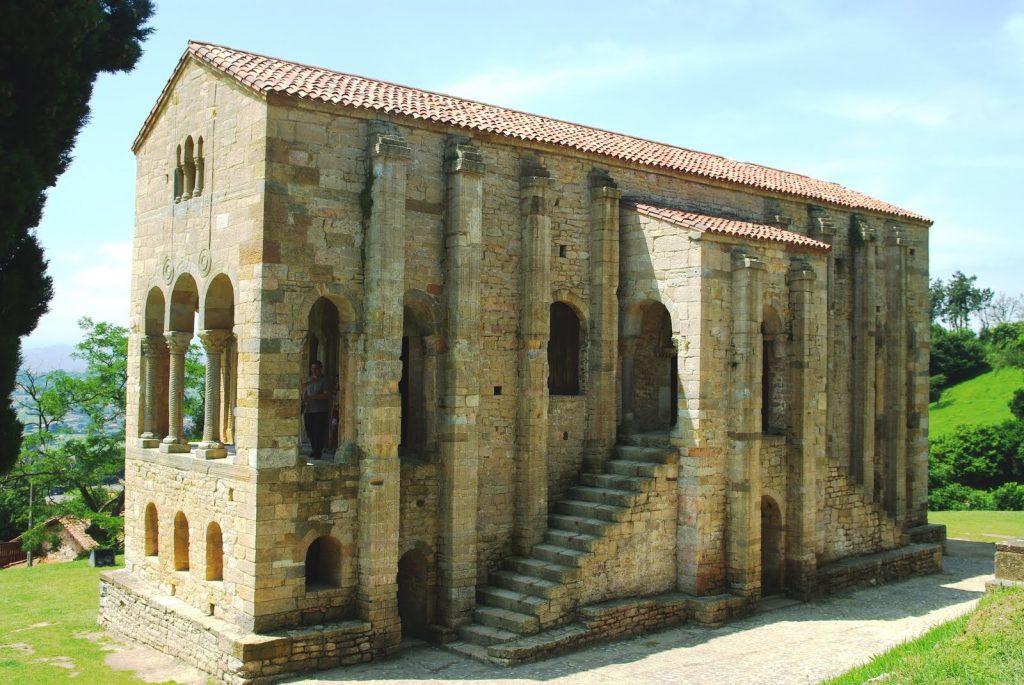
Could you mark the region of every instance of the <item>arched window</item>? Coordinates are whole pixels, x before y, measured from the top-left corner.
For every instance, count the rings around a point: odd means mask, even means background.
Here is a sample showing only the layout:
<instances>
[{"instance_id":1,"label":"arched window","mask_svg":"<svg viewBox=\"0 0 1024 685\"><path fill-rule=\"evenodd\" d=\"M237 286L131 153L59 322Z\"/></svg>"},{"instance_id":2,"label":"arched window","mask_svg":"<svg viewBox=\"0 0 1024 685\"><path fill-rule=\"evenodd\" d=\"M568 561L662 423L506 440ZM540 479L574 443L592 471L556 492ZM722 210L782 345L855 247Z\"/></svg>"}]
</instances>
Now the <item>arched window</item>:
<instances>
[{"instance_id":1,"label":"arched window","mask_svg":"<svg viewBox=\"0 0 1024 685\"><path fill-rule=\"evenodd\" d=\"M179 144L176 149L175 160L173 172L173 199L176 203L181 200L184 189L184 172L182 162L182 149Z\"/></svg>"},{"instance_id":2,"label":"arched window","mask_svg":"<svg viewBox=\"0 0 1024 685\"><path fill-rule=\"evenodd\" d=\"M189 199L193 196L196 184L196 168L194 156L194 145L192 137L188 136L185 141L183 165L184 173L184 191L182 197L183 201Z\"/></svg>"},{"instance_id":3,"label":"arched window","mask_svg":"<svg viewBox=\"0 0 1024 685\"><path fill-rule=\"evenodd\" d=\"M158 556L159 548L159 539L158 516L157 510L153 502L146 505L145 514L145 535L144 552L146 556Z\"/></svg>"},{"instance_id":4,"label":"arched window","mask_svg":"<svg viewBox=\"0 0 1024 685\"><path fill-rule=\"evenodd\" d=\"M321 536L312 542L306 552L305 571L306 591L340 587L341 581L341 544L336 538L329 536Z\"/></svg>"},{"instance_id":5,"label":"arched window","mask_svg":"<svg viewBox=\"0 0 1024 685\"><path fill-rule=\"evenodd\" d=\"M579 373L580 361L580 322L574 310L568 305L562 302L553 302L550 307L550 324L548 346L548 362L549 366L548 389L550 395L576 395L580 393Z\"/></svg>"},{"instance_id":6,"label":"arched window","mask_svg":"<svg viewBox=\"0 0 1024 685\"><path fill-rule=\"evenodd\" d=\"M786 432L786 388L783 359L785 337L783 331L781 319L775 309L766 305L764 309L762 327L762 392L761 405L762 433L780 435Z\"/></svg>"},{"instance_id":7,"label":"arched window","mask_svg":"<svg viewBox=\"0 0 1024 685\"><path fill-rule=\"evenodd\" d=\"M204 186L204 155L203 150L204 142L201 136L197 140L196 152L194 161L195 165L195 188L193 193L193 197L198 197L202 194Z\"/></svg>"},{"instance_id":8,"label":"arched window","mask_svg":"<svg viewBox=\"0 0 1024 685\"><path fill-rule=\"evenodd\" d=\"M188 522L186 516L181 512L177 512L174 521L174 569L177 571L189 571L189 535Z\"/></svg>"},{"instance_id":9,"label":"arched window","mask_svg":"<svg viewBox=\"0 0 1024 685\"><path fill-rule=\"evenodd\" d=\"M223 551L222 532L220 526L216 522L212 522L207 526L206 537L206 580L219 581L223 579Z\"/></svg>"}]
</instances>

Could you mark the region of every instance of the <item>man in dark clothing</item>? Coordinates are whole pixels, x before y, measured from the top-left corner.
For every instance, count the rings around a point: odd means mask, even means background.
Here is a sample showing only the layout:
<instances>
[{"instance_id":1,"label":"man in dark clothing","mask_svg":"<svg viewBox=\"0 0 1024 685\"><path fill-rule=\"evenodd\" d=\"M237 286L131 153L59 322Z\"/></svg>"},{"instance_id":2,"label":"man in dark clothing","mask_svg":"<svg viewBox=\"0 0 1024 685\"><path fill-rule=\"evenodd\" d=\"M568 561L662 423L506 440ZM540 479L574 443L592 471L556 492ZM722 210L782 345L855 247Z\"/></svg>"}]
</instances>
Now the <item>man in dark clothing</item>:
<instances>
[{"instance_id":1,"label":"man in dark clothing","mask_svg":"<svg viewBox=\"0 0 1024 685\"><path fill-rule=\"evenodd\" d=\"M323 451L332 396L329 390L327 379L323 375L322 364L318 361L313 361L310 365L310 377L303 382L302 388L303 414L305 429L311 445L310 459L320 459Z\"/></svg>"}]
</instances>

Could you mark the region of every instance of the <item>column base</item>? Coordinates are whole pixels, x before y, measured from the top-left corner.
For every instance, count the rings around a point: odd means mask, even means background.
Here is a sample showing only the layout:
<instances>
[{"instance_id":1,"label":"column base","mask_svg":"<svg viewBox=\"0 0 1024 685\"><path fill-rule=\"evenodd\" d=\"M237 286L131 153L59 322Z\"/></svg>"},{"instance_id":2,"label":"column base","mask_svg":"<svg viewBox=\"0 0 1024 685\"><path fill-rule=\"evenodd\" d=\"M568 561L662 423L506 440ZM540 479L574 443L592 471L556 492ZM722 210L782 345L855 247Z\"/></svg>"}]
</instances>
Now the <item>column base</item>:
<instances>
[{"instance_id":1,"label":"column base","mask_svg":"<svg viewBox=\"0 0 1024 685\"><path fill-rule=\"evenodd\" d=\"M154 448L158 447L161 443L160 439L156 438L138 438L138 446L141 448Z\"/></svg>"},{"instance_id":2,"label":"column base","mask_svg":"<svg viewBox=\"0 0 1024 685\"><path fill-rule=\"evenodd\" d=\"M159 446L159 451L163 453L188 453L191 451L191 447L188 443L168 442L161 442Z\"/></svg>"},{"instance_id":3,"label":"column base","mask_svg":"<svg viewBox=\"0 0 1024 685\"><path fill-rule=\"evenodd\" d=\"M199 443L195 451L198 458L207 459L217 459L227 457L227 450L220 442Z\"/></svg>"}]
</instances>

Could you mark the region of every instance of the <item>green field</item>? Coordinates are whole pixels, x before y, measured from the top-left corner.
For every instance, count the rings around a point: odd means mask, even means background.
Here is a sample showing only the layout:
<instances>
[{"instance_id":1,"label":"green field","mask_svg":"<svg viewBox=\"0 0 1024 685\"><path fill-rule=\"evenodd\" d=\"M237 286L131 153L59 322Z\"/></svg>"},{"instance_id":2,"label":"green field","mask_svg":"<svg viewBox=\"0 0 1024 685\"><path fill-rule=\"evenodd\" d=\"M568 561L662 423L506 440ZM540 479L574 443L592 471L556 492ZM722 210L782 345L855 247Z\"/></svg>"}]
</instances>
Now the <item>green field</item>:
<instances>
[{"instance_id":1,"label":"green field","mask_svg":"<svg viewBox=\"0 0 1024 685\"><path fill-rule=\"evenodd\" d=\"M3 610L0 614L0 682L22 685L49 685L55 682L102 683L106 685L116 685L143 682L127 671L114 671L103 662L111 644L96 624L99 569L90 567L85 560L68 563L49 564L27 568L16 568L0 571L0 596L3 600Z\"/></svg>"},{"instance_id":2,"label":"green field","mask_svg":"<svg viewBox=\"0 0 1024 685\"><path fill-rule=\"evenodd\" d=\"M1017 588L988 595L982 598L977 609L963 617L941 625L919 637L880 655L867 664L829 681L824 685L862 685L868 682L889 685L1024 685L1024 589Z\"/></svg>"},{"instance_id":3,"label":"green field","mask_svg":"<svg viewBox=\"0 0 1024 685\"><path fill-rule=\"evenodd\" d=\"M1007 406L1015 390L1024 386L1024 369L1003 369L983 374L975 378L946 389L939 401L929 405L929 434L932 439L942 436L962 424L975 424L980 425L995 424L1013 418Z\"/></svg>"},{"instance_id":4,"label":"green field","mask_svg":"<svg viewBox=\"0 0 1024 685\"><path fill-rule=\"evenodd\" d=\"M945 524L947 528L947 537L978 542L996 542L1011 538L1024 537L1024 511L938 511L927 514L929 523Z\"/></svg>"}]
</instances>

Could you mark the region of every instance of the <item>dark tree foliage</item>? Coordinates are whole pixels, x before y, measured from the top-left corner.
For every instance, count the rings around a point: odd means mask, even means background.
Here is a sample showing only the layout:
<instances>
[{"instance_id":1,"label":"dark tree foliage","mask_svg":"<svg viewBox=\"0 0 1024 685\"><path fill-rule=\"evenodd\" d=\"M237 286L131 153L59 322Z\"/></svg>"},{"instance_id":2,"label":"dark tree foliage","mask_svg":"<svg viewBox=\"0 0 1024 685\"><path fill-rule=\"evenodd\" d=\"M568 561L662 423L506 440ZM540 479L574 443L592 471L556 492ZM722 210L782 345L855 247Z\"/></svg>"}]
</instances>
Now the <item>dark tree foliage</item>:
<instances>
[{"instance_id":1,"label":"dark tree foliage","mask_svg":"<svg viewBox=\"0 0 1024 685\"><path fill-rule=\"evenodd\" d=\"M956 270L945 287L945 296L942 306L942 316L952 329L959 331L967 330L972 315L977 315L990 304L994 296L993 290L986 288L982 289L975 286L977 276L967 276ZM934 303L932 309L934 314Z\"/></svg>"},{"instance_id":2,"label":"dark tree foliage","mask_svg":"<svg viewBox=\"0 0 1024 685\"><path fill-rule=\"evenodd\" d=\"M97 73L132 70L141 54L141 43L151 30L144 25L153 12L151 0L0 0L0 205L0 409L0 474L10 470L19 452L22 429L10 401L20 360L20 338L34 330L52 295L52 283L46 272L46 260L33 232L41 219L46 191L69 166L74 141L89 112L88 104Z\"/></svg>"},{"instance_id":3,"label":"dark tree foliage","mask_svg":"<svg viewBox=\"0 0 1024 685\"><path fill-rule=\"evenodd\" d=\"M949 331L934 323L931 329L931 354L929 375L934 379L938 376L944 376L944 387L960 383L990 370L990 366L986 360L986 347L969 328L958 331Z\"/></svg>"}]
</instances>

